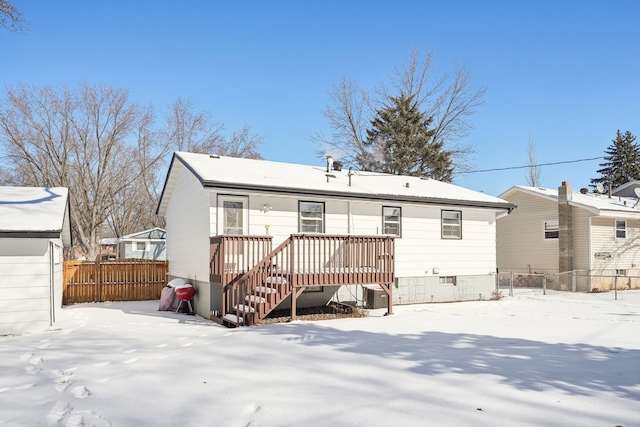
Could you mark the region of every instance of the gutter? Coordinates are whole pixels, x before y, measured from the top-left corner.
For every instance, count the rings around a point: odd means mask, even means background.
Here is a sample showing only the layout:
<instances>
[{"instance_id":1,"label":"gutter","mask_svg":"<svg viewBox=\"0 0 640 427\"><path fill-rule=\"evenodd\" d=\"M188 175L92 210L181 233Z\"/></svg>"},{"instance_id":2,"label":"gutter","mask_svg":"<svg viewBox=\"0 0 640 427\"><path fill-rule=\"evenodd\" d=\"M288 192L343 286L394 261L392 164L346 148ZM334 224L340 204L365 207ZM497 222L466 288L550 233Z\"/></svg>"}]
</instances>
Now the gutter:
<instances>
[{"instance_id":1,"label":"gutter","mask_svg":"<svg viewBox=\"0 0 640 427\"><path fill-rule=\"evenodd\" d=\"M445 205L496 209L506 209L510 212L516 208L516 204L508 203L463 200L440 198L431 198L411 196L407 196L376 194L350 193L299 189L295 189L286 187L279 187L226 183L214 181L205 181L201 180L204 188L218 188L228 190L255 191L292 195L310 196L333 197L349 199L404 202L413 203Z\"/></svg>"}]
</instances>

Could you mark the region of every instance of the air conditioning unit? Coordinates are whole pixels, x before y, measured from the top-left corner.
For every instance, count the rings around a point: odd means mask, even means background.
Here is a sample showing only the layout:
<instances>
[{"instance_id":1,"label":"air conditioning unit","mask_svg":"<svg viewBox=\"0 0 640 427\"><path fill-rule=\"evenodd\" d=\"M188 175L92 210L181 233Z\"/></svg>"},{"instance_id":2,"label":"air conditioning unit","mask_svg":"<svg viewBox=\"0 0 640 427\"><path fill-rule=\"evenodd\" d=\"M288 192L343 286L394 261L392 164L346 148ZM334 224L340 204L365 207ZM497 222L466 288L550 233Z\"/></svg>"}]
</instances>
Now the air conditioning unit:
<instances>
[{"instance_id":1,"label":"air conditioning unit","mask_svg":"<svg viewBox=\"0 0 640 427\"><path fill-rule=\"evenodd\" d=\"M388 303L387 294L381 289L370 288L366 288L366 294L367 308L371 309L388 308Z\"/></svg>"}]
</instances>

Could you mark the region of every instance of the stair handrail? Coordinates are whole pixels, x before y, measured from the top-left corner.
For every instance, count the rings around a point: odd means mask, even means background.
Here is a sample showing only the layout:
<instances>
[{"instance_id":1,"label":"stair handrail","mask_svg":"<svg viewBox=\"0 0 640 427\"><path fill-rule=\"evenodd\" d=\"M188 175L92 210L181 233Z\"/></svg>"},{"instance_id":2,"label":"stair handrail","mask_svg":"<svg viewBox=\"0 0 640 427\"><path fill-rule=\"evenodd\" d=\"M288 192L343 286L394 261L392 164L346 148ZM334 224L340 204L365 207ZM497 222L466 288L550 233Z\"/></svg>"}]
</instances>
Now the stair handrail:
<instances>
[{"instance_id":1,"label":"stair handrail","mask_svg":"<svg viewBox=\"0 0 640 427\"><path fill-rule=\"evenodd\" d=\"M269 265L270 261L289 246L293 240L292 236L289 237L281 243L281 244L266 255L256 264L250 269L235 280L224 286L231 288L240 287L250 280L250 278L256 276L261 272ZM223 309L222 316L224 316L228 310L232 308L233 302L227 306L229 299L225 298L222 309ZM247 305L255 309L256 305L255 302L248 302L246 301L242 303Z\"/></svg>"}]
</instances>

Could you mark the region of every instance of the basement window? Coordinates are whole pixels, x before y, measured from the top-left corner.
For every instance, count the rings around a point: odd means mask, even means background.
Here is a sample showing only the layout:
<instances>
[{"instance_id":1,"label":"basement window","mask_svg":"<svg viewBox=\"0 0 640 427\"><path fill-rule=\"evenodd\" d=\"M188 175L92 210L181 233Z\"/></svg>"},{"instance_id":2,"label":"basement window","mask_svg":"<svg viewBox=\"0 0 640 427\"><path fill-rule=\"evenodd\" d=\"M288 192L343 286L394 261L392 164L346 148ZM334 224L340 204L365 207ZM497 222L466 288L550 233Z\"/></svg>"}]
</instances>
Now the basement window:
<instances>
[{"instance_id":1,"label":"basement window","mask_svg":"<svg viewBox=\"0 0 640 427\"><path fill-rule=\"evenodd\" d=\"M615 271L616 276L626 276L626 269L616 269L616 273Z\"/></svg>"},{"instance_id":2,"label":"basement window","mask_svg":"<svg viewBox=\"0 0 640 427\"><path fill-rule=\"evenodd\" d=\"M456 285L456 276L440 276L439 279L439 284L442 285Z\"/></svg>"},{"instance_id":3,"label":"basement window","mask_svg":"<svg viewBox=\"0 0 640 427\"><path fill-rule=\"evenodd\" d=\"M558 220L547 220L549 221L544 221L544 240L549 240L558 239L559 237L559 224Z\"/></svg>"},{"instance_id":4,"label":"basement window","mask_svg":"<svg viewBox=\"0 0 640 427\"><path fill-rule=\"evenodd\" d=\"M626 237L626 221L622 220L616 220L615 223L615 234L616 238L623 239L627 238Z\"/></svg>"}]
</instances>

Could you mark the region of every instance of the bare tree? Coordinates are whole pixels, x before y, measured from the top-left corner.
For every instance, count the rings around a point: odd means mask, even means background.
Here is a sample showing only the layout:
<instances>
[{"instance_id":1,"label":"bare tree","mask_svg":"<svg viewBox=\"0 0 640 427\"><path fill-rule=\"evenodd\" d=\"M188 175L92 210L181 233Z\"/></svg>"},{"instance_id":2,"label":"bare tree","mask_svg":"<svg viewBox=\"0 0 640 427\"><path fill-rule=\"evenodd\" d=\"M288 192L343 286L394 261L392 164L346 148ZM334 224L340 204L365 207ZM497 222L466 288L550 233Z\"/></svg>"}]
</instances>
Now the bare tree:
<instances>
[{"instance_id":1,"label":"bare tree","mask_svg":"<svg viewBox=\"0 0 640 427\"><path fill-rule=\"evenodd\" d=\"M452 75L436 75L432 51L428 52L423 58L416 47L411 53L406 63L395 69L387 84L382 84L372 90L364 90L355 83L343 77L340 83L333 86L330 92L330 104L323 110L323 114L328 121L333 134L327 136L320 132L311 137L312 142L318 146L315 151L319 158L329 153L341 158L345 163L367 170L372 162L380 161L379 156L380 147L366 146L366 133L376 112L388 105L388 101L392 96L403 95L407 97L414 97L421 111L428 117L433 118L434 140L444 143L444 148L450 152L455 170L463 171L471 168L470 156L476 151L473 146L461 143L460 140L468 136L472 126L469 118L483 102L486 88L473 88L470 71L456 64Z\"/></svg>"},{"instance_id":2,"label":"bare tree","mask_svg":"<svg viewBox=\"0 0 640 427\"><path fill-rule=\"evenodd\" d=\"M186 151L196 153L208 153L234 157L255 158L262 158L259 152L259 147L262 143L262 137L253 133L247 125L233 133L229 140L223 135L224 125L213 121L207 112L196 112L192 100L179 99L169 106L169 112L167 116L167 136L170 146L177 151Z\"/></svg>"},{"instance_id":3,"label":"bare tree","mask_svg":"<svg viewBox=\"0 0 640 427\"><path fill-rule=\"evenodd\" d=\"M70 188L71 222L74 239L79 250L90 260L96 257L102 225L116 213L114 201L123 196L126 189L139 182L168 152L168 147L143 130L153 124L153 112L144 110L136 104L129 101L127 89L114 89L108 86L96 86L85 83L75 90L64 89L57 91L50 87L37 88L23 85L8 89L5 101L0 106L0 137L15 182L22 185L45 186L62 186Z\"/></svg>"},{"instance_id":4,"label":"bare tree","mask_svg":"<svg viewBox=\"0 0 640 427\"><path fill-rule=\"evenodd\" d=\"M11 32L25 32L28 24L28 21L24 18L22 13L8 0L0 0L0 26Z\"/></svg>"},{"instance_id":5,"label":"bare tree","mask_svg":"<svg viewBox=\"0 0 640 427\"><path fill-rule=\"evenodd\" d=\"M532 187L541 187L541 172L536 153L536 148L535 139L530 134L528 140L527 154L528 166L526 176L525 176L527 184Z\"/></svg>"}]
</instances>

